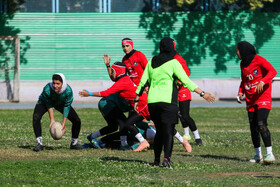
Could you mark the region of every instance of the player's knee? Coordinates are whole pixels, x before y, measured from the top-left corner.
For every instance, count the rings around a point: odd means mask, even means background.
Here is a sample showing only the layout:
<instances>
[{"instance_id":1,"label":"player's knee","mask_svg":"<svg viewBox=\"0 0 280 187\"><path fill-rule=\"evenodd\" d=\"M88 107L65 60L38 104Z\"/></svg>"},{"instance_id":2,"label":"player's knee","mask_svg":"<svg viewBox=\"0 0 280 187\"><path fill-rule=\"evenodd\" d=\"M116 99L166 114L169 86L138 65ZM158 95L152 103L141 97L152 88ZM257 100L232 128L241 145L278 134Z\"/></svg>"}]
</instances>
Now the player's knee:
<instances>
[{"instance_id":1,"label":"player's knee","mask_svg":"<svg viewBox=\"0 0 280 187\"><path fill-rule=\"evenodd\" d=\"M33 115L33 121L40 121L41 120L41 116L39 114L35 113Z\"/></svg>"},{"instance_id":2,"label":"player's knee","mask_svg":"<svg viewBox=\"0 0 280 187\"><path fill-rule=\"evenodd\" d=\"M265 132L263 133L267 132L268 129L265 123L263 122L265 121L258 121L258 125L260 133L261 132Z\"/></svg>"},{"instance_id":3,"label":"player's knee","mask_svg":"<svg viewBox=\"0 0 280 187\"><path fill-rule=\"evenodd\" d=\"M103 98L98 102L98 106L99 110L101 110L102 111L107 104L107 100L104 98Z\"/></svg>"}]
</instances>

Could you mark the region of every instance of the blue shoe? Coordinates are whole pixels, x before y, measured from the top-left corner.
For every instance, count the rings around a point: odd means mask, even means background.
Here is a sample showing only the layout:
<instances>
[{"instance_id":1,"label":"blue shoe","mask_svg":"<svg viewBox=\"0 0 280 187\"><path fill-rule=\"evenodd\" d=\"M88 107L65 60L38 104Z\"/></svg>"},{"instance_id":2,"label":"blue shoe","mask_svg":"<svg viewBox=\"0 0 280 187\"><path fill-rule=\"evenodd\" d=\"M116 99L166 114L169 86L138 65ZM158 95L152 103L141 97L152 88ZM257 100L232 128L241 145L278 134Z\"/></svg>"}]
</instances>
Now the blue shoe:
<instances>
[{"instance_id":1,"label":"blue shoe","mask_svg":"<svg viewBox=\"0 0 280 187\"><path fill-rule=\"evenodd\" d=\"M96 139L92 139L91 142L91 144L94 148L101 149L101 148L97 140Z\"/></svg>"},{"instance_id":2,"label":"blue shoe","mask_svg":"<svg viewBox=\"0 0 280 187\"><path fill-rule=\"evenodd\" d=\"M124 145L126 146L122 146L121 145L120 150L126 151L124 150L131 150L132 148L128 145Z\"/></svg>"},{"instance_id":3,"label":"blue shoe","mask_svg":"<svg viewBox=\"0 0 280 187\"><path fill-rule=\"evenodd\" d=\"M84 149L91 148L92 147L91 143L85 143L81 145L83 146L81 147L84 147Z\"/></svg>"},{"instance_id":4,"label":"blue shoe","mask_svg":"<svg viewBox=\"0 0 280 187\"><path fill-rule=\"evenodd\" d=\"M137 144L135 144L131 146L132 150L134 150L138 148L139 146L139 144L135 143Z\"/></svg>"},{"instance_id":5,"label":"blue shoe","mask_svg":"<svg viewBox=\"0 0 280 187\"><path fill-rule=\"evenodd\" d=\"M92 139L91 134L87 136L87 139L91 142Z\"/></svg>"}]
</instances>

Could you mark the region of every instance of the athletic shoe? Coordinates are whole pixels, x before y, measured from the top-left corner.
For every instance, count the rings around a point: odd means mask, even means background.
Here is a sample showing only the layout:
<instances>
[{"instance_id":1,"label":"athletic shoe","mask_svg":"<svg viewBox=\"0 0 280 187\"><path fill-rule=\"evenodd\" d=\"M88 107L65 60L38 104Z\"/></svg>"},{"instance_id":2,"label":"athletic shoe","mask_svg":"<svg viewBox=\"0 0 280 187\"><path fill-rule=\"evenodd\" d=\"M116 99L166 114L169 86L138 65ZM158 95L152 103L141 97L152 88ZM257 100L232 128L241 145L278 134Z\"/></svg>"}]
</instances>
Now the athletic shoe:
<instances>
[{"instance_id":1,"label":"athletic shoe","mask_svg":"<svg viewBox=\"0 0 280 187\"><path fill-rule=\"evenodd\" d=\"M92 138L91 134L87 136L87 138L91 143Z\"/></svg>"},{"instance_id":2,"label":"athletic shoe","mask_svg":"<svg viewBox=\"0 0 280 187\"><path fill-rule=\"evenodd\" d=\"M131 150L132 148L128 145L124 145L126 146L122 146L121 145L120 150L126 151L124 150Z\"/></svg>"},{"instance_id":3,"label":"athletic shoe","mask_svg":"<svg viewBox=\"0 0 280 187\"><path fill-rule=\"evenodd\" d=\"M273 154L272 153L264 155L264 161L263 159L264 163L269 164L274 162L275 160L275 158Z\"/></svg>"},{"instance_id":4,"label":"athletic shoe","mask_svg":"<svg viewBox=\"0 0 280 187\"><path fill-rule=\"evenodd\" d=\"M139 146L139 144L137 143L131 146L132 150L134 150L138 148Z\"/></svg>"},{"instance_id":5,"label":"athletic shoe","mask_svg":"<svg viewBox=\"0 0 280 187\"><path fill-rule=\"evenodd\" d=\"M159 161L155 161L150 165L157 167L158 167L160 162Z\"/></svg>"},{"instance_id":6,"label":"athletic shoe","mask_svg":"<svg viewBox=\"0 0 280 187\"><path fill-rule=\"evenodd\" d=\"M94 148L101 149L101 148L97 140L96 139L92 139L91 142L91 143Z\"/></svg>"},{"instance_id":7,"label":"athletic shoe","mask_svg":"<svg viewBox=\"0 0 280 187\"><path fill-rule=\"evenodd\" d=\"M263 161L262 155L258 155L256 154L253 158L249 160L251 163L259 163Z\"/></svg>"},{"instance_id":8,"label":"athletic shoe","mask_svg":"<svg viewBox=\"0 0 280 187\"><path fill-rule=\"evenodd\" d=\"M85 148L81 145L79 144L78 143L74 145L71 143L70 145L70 149L81 150Z\"/></svg>"},{"instance_id":9,"label":"athletic shoe","mask_svg":"<svg viewBox=\"0 0 280 187\"><path fill-rule=\"evenodd\" d=\"M196 145L198 146L202 145L202 140L200 139L195 139Z\"/></svg>"},{"instance_id":10,"label":"athletic shoe","mask_svg":"<svg viewBox=\"0 0 280 187\"><path fill-rule=\"evenodd\" d=\"M43 150L44 148L45 147L41 144L39 144L33 148L33 151L38 152Z\"/></svg>"},{"instance_id":11,"label":"athletic shoe","mask_svg":"<svg viewBox=\"0 0 280 187\"><path fill-rule=\"evenodd\" d=\"M191 140L191 136L183 135L183 138L186 138L189 142Z\"/></svg>"},{"instance_id":12,"label":"athletic shoe","mask_svg":"<svg viewBox=\"0 0 280 187\"><path fill-rule=\"evenodd\" d=\"M82 147L86 149L89 148L90 148L92 147L91 143L86 143L82 144Z\"/></svg>"},{"instance_id":13,"label":"athletic shoe","mask_svg":"<svg viewBox=\"0 0 280 187\"><path fill-rule=\"evenodd\" d=\"M162 161L162 166L168 168L173 169L169 161L165 158L164 159L163 163Z\"/></svg>"},{"instance_id":14,"label":"athletic shoe","mask_svg":"<svg viewBox=\"0 0 280 187\"><path fill-rule=\"evenodd\" d=\"M192 150L192 148L187 139L187 138L184 137L183 139L183 143L182 144L187 152L191 152Z\"/></svg>"},{"instance_id":15,"label":"athletic shoe","mask_svg":"<svg viewBox=\"0 0 280 187\"><path fill-rule=\"evenodd\" d=\"M139 146L137 146L139 147L135 149L134 152L140 152L144 150L145 149L150 147L150 145L147 140L143 140L145 141L141 142Z\"/></svg>"}]
</instances>

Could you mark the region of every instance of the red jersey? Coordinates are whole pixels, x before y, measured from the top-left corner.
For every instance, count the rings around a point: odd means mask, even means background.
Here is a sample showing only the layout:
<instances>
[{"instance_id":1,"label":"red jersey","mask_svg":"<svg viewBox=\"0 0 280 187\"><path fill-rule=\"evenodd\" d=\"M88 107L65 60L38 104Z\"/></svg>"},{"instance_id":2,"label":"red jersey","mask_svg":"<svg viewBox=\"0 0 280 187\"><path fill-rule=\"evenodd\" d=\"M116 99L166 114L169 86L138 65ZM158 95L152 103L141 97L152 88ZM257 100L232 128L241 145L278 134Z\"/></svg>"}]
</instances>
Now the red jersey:
<instances>
[{"instance_id":1,"label":"red jersey","mask_svg":"<svg viewBox=\"0 0 280 187\"><path fill-rule=\"evenodd\" d=\"M181 85L179 88L178 93L178 100L180 101L191 100L191 92L190 90L186 88ZM187 66L187 62L178 54L177 54L173 57L178 60L182 66L188 76L190 76L190 72Z\"/></svg>"},{"instance_id":2,"label":"red jersey","mask_svg":"<svg viewBox=\"0 0 280 187\"><path fill-rule=\"evenodd\" d=\"M246 99L247 111L252 112L260 108L264 108L271 109L272 98L271 95L271 87L272 89L271 83L272 79L276 76L277 73L273 66L264 58L258 55L255 55L255 56L251 63L246 67L244 67L240 65L241 69L241 79L242 79L239 90L239 93L245 94ZM259 82L263 82L264 83L263 92L258 94L256 91L256 87Z\"/></svg>"},{"instance_id":3,"label":"red jersey","mask_svg":"<svg viewBox=\"0 0 280 187\"><path fill-rule=\"evenodd\" d=\"M139 85L142 75L146 66L148 62L147 59L143 53L139 51L135 51L131 56L127 57L127 55L123 57L122 62L125 64L128 71L129 76L132 80L137 86Z\"/></svg>"},{"instance_id":4,"label":"red jersey","mask_svg":"<svg viewBox=\"0 0 280 187\"><path fill-rule=\"evenodd\" d=\"M117 81L108 89L104 91L101 91L100 94L101 97L106 97L110 95L115 93L119 93L119 96L125 99L129 105L130 104L133 108L134 104L134 99L136 96L136 91L137 87L128 76L124 76ZM143 94L139 99L138 106L138 110L139 114L143 116L145 119L150 118L149 115L147 104L147 94Z\"/></svg>"}]
</instances>

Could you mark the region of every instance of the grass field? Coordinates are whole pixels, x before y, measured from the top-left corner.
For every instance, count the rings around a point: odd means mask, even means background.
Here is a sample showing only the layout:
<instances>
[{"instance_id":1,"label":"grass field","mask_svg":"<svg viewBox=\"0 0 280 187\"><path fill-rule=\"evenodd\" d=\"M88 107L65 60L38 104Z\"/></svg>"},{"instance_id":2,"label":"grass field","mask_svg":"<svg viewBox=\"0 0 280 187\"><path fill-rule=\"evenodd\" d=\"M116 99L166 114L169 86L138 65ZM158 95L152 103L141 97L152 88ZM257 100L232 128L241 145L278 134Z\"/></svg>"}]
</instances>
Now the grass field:
<instances>
[{"instance_id":1,"label":"grass field","mask_svg":"<svg viewBox=\"0 0 280 187\"><path fill-rule=\"evenodd\" d=\"M32 116L33 110L0 110L0 186L83 186L87 185L96 186L212 186L280 186L280 164L279 160L280 150L280 108L272 108L268 121L270 131L272 135L273 151L277 161L272 165L254 164L247 161L254 155L254 151L250 136L247 115L245 108L191 108L191 115L196 122L203 142L203 146L197 147L192 140L193 150L191 154L186 152L176 139L173 150L172 161L173 170L160 167L153 167L149 165L153 160L153 150L137 153L130 151L124 151L105 149L100 150L90 149L79 151L69 149L71 137L71 124L67 122L65 136L60 140L56 141L51 138L48 129L49 124L48 113L42 119L43 136L43 142L47 149L41 152L33 152L32 149L36 144L32 126ZM86 137L89 133L105 126L105 122L97 109L76 109L82 121L82 126L79 141L81 143L87 142ZM56 119L62 119L61 114L55 112ZM180 124L176 126L178 131L183 132ZM262 152L266 154L264 147Z\"/></svg>"}]
</instances>

